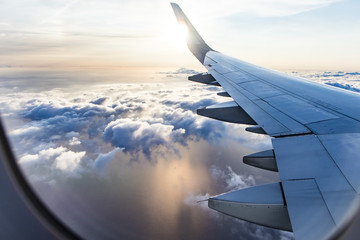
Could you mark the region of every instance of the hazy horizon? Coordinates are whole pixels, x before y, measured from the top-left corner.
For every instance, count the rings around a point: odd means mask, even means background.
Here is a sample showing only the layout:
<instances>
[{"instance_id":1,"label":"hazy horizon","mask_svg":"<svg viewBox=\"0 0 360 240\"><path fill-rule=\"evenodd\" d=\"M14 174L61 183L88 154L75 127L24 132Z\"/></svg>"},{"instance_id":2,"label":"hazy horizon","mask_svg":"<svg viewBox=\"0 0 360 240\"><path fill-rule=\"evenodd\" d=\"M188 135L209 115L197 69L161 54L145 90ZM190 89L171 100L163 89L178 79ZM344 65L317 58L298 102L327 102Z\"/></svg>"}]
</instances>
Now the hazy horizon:
<instances>
[{"instance_id":1,"label":"hazy horizon","mask_svg":"<svg viewBox=\"0 0 360 240\"><path fill-rule=\"evenodd\" d=\"M174 67L183 66L197 70L201 66L188 50L183 36L174 16L169 2L163 0L147 1L102 1L62 0L49 2L32 0L26 2L7 0L0 3L0 44L7 47L0 48L0 66L64 68L83 67L87 68L106 67ZM229 1L220 5L215 1L205 1L201 0L196 2L185 0L178 2L208 44L216 50L251 63L279 70L287 69L321 71L357 71L360 67L360 54L358 44L360 40L360 21L357 10L360 3L354 0L308 0L299 2L272 0L268 1L256 0Z\"/></svg>"}]
</instances>

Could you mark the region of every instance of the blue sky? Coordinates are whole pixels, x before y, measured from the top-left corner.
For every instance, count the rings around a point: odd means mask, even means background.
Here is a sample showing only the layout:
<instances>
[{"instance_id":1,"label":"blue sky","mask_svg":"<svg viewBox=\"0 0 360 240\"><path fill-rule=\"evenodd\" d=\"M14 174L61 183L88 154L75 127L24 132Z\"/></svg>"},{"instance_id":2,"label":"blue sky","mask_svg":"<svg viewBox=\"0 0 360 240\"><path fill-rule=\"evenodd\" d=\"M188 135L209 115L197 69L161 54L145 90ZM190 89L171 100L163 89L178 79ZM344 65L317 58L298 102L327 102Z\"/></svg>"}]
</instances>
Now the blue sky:
<instances>
[{"instance_id":1,"label":"blue sky","mask_svg":"<svg viewBox=\"0 0 360 240\"><path fill-rule=\"evenodd\" d=\"M188 50L179 31L169 3L163 0L147 1L97 1L71 0L43 1L37 0L19 1L6 0L0 2L0 43L3 47L0 52L3 57L0 61L0 66L50 67L54 68L77 67L180 67L202 68ZM188 16L207 42L215 49L243 60L281 70L293 69L300 70L342 70L355 71L360 68L360 51L358 45L360 41L360 20L358 14L360 2L343 0L311 0L299 1L273 0L255 0L229 1L218 4L218 1L185 1L178 2Z\"/></svg>"}]
</instances>

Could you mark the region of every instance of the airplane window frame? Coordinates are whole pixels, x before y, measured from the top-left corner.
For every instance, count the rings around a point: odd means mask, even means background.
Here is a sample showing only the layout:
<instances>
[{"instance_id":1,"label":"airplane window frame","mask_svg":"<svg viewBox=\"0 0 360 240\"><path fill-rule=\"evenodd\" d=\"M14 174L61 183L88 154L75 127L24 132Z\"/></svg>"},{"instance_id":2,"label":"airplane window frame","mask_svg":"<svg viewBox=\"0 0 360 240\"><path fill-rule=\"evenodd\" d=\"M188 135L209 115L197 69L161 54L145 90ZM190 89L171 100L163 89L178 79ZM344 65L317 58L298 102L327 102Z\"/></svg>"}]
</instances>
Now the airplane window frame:
<instances>
[{"instance_id":1,"label":"airplane window frame","mask_svg":"<svg viewBox=\"0 0 360 240\"><path fill-rule=\"evenodd\" d=\"M42 233L35 231L30 232L34 235L26 236L30 238L36 237L39 234L48 235L55 239L72 239L76 240L78 239L83 239L79 236L62 222L55 214L50 211L48 207L44 204L33 190L23 174L19 166L11 149L11 146L7 138L3 122L0 115L0 165L3 176L2 175L3 181L1 184L0 192L2 196L1 201L6 204L13 204L18 209L26 209L31 212L27 216L27 221L37 221L40 225L38 230L41 229ZM7 190L9 186L15 190L16 198L20 198L20 201L14 201L14 195L8 194ZM13 213L9 211L5 213L4 219L8 215ZM22 232L21 225L19 222L18 231ZM5 233L10 236L16 233L10 232ZM27 214L25 211L20 214ZM9 185L7 189L5 185ZM20 206L22 202L24 206ZM6 228L1 231L6 231ZM4 210L2 212L4 215Z\"/></svg>"}]
</instances>

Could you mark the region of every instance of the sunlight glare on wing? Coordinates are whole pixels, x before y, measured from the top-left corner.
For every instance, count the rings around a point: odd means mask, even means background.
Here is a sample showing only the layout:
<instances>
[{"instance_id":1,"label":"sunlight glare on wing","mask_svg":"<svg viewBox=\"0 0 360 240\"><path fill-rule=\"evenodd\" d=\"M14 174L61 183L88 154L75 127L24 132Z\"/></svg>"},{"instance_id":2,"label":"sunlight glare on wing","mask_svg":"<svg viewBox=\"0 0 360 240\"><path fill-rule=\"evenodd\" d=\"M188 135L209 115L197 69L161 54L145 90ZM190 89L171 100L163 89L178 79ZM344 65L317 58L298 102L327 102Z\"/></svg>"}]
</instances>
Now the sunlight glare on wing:
<instances>
[{"instance_id":1,"label":"sunlight glare on wing","mask_svg":"<svg viewBox=\"0 0 360 240\"><path fill-rule=\"evenodd\" d=\"M178 39L179 38L181 38L182 42L183 41L187 38L188 33L188 29L185 23L180 23L179 25L178 23L176 30Z\"/></svg>"}]
</instances>

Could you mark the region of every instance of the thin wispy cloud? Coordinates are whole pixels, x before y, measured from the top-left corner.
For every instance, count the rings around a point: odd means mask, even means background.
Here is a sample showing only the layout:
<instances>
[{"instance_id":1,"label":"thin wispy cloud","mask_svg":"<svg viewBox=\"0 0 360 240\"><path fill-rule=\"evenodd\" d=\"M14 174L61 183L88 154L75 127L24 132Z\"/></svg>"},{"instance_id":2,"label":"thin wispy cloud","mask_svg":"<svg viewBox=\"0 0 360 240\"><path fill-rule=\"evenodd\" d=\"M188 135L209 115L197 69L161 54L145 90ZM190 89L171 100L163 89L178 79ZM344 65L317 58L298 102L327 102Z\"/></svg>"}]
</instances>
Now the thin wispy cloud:
<instances>
[{"instance_id":1,"label":"thin wispy cloud","mask_svg":"<svg viewBox=\"0 0 360 240\"><path fill-rule=\"evenodd\" d=\"M42 24L46 23L54 19L60 17L66 10L67 12L67 8L68 10L70 6L71 6L77 2L79 1L77 0L72 0L68 2L67 2L63 8L61 8L57 11L49 18L48 19L44 19L41 23Z\"/></svg>"},{"instance_id":2,"label":"thin wispy cloud","mask_svg":"<svg viewBox=\"0 0 360 240\"><path fill-rule=\"evenodd\" d=\"M4 34L18 34L16 35L26 34L43 35L47 36L52 35L73 36L93 37L106 38L145 38L152 37L151 35L147 35L125 34L114 35L108 34L110 35L102 34L95 34L83 32L67 32L61 31L63 32L50 31L46 32L36 31L29 31L23 30L25 31L13 30L2 30L3 35Z\"/></svg>"},{"instance_id":3,"label":"thin wispy cloud","mask_svg":"<svg viewBox=\"0 0 360 240\"><path fill-rule=\"evenodd\" d=\"M220 5L215 1L198 2L197 4L207 6L203 11L210 13L212 17L224 17L228 15L251 15L261 17L281 17L295 15L304 12L310 11L331 5L332 4L343 0L306 0L302 1L280 0L242 0L240 1L226 1Z\"/></svg>"},{"instance_id":4,"label":"thin wispy cloud","mask_svg":"<svg viewBox=\"0 0 360 240\"><path fill-rule=\"evenodd\" d=\"M45 61L54 66L63 64L67 58L69 65L83 65L92 66L94 61L109 65L117 64L124 66L147 66L151 64L157 66L176 66L190 64L194 67L198 64L188 51L184 40L180 37L176 28L177 24L168 1L163 0L149 1L138 0L134 1L54 1L5 1L0 4L0 12L2 18L0 44L7 47L2 49L1 55L7 55L6 60L0 59L0 64L14 64L28 66L42 66ZM252 60L255 51L262 53L258 58L266 64L289 63L288 59L282 59L278 52L287 53L290 46L293 51L290 61L303 66L309 62L309 56L303 56L305 52L324 48L325 41L333 53L338 56L353 55L352 60L341 61L336 58L317 54L313 64L319 67L321 60L334 62L354 66L359 55L352 50L356 47L356 41L350 43L348 39L357 39L359 22L354 21L356 13L352 11L358 3L354 1L322 0L309 1L258 0L226 1L219 5L217 1L202 1L193 2L185 0L180 4L199 31L214 48L224 52L231 52L242 60ZM314 42L314 32L319 33L318 28L325 29L328 36L317 36ZM341 22L333 13L337 8L342 9ZM345 49L332 48L341 41L346 42ZM307 43L305 36L312 36L311 44ZM16 51L21 44L23 51ZM318 10L326 8L328 12ZM295 28L300 31L288 31ZM326 29L333 29L330 33ZM286 44L280 42L285 39Z\"/></svg>"}]
</instances>

